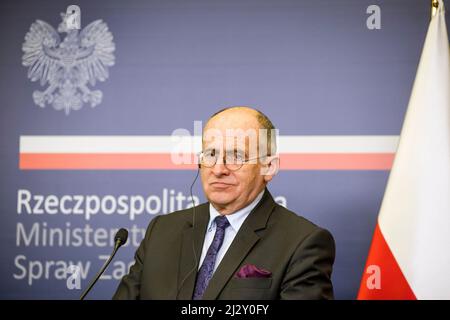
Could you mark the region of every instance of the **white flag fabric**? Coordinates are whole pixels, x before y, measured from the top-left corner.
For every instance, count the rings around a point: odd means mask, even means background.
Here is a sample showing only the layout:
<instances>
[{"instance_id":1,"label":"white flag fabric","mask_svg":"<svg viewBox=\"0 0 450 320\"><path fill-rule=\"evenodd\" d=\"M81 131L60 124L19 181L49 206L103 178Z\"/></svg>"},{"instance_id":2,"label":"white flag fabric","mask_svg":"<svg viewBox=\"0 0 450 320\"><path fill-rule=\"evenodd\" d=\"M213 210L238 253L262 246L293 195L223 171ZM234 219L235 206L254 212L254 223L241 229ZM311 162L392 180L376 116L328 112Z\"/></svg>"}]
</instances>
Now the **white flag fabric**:
<instances>
[{"instance_id":1,"label":"white flag fabric","mask_svg":"<svg viewBox=\"0 0 450 320\"><path fill-rule=\"evenodd\" d=\"M450 66L449 45L445 20L445 10L443 1L439 1L439 7L430 22L402 129L398 148L385 192L360 289L357 299L450 299L450 93Z\"/></svg>"}]
</instances>

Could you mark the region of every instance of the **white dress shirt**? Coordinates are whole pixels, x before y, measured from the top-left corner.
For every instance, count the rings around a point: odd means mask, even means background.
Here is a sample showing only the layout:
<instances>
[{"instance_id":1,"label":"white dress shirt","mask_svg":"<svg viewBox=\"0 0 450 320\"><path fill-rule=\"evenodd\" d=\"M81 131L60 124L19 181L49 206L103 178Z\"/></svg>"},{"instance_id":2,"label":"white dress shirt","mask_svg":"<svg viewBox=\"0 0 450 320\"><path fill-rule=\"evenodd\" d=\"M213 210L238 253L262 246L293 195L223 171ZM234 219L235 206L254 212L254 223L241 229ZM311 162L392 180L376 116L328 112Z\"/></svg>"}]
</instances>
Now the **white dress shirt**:
<instances>
[{"instance_id":1,"label":"white dress shirt","mask_svg":"<svg viewBox=\"0 0 450 320\"><path fill-rule=\"evenodd\" d=\"M224 238L223 243L217 254L215 263L214 270L215 271L220 263L235 237L243 223L250 213L259 202L264 194L264 190L262 190L255 199L254 201L247 206L233 213L226 216L230 224L225 230ZM200 269L209 247L211 244L215 235L216 227L214 220L217 216L221 215L214 207L210 202L209 209L210 217L203 245L202 253L200 258L200 262L198 268Z\"/></svg>"}]
</instances>

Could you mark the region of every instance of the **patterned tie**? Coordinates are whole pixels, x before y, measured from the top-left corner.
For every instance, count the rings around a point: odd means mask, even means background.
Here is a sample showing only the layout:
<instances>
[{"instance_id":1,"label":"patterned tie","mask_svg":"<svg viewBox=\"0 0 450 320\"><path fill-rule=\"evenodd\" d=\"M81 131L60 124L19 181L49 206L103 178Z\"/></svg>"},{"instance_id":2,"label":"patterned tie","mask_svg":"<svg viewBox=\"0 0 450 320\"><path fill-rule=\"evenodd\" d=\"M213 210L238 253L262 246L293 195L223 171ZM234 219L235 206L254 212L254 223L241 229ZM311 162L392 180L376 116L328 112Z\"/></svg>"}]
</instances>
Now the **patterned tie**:
<instances>
[{"instance_id":1,"label":"patterned tie","mask_svg":"<svg viewBox=\"0 0 450 320\"><path fill-rule=\"evenodd\" d=\"M230 225L229 222L225 216L219 216L215 218L216 230L213 241L209 247L201 267L198 273L193 297L194 300L198 300L201 299L210 280L213 274L216 258L217 254L221 247L224 239L225 229Z\"/></svg>"}]
</instances>

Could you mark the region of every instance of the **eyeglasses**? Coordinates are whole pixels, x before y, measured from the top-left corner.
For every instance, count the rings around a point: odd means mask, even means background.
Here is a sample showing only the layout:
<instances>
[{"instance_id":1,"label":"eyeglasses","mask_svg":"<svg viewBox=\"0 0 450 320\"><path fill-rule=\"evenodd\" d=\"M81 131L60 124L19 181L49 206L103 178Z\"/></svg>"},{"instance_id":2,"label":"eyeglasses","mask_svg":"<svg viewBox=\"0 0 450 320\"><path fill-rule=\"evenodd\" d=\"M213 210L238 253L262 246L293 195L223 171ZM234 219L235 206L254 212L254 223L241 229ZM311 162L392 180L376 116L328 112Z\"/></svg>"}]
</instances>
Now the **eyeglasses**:
<instances>
[{"instance_id":1,"label":"eyeglasses","mask_svg":"<svg viewBox=\"0 0 450 320\"><path fill-rule=\"evenodd\" d=\"M240 169L245 163L265 157L263 156L257 157L249 159L245 159L245 155L239 152L234 151L226 152L223 158L223 163L228 170L232 171L236 171ZM202 152L199 154L200 164L205 167L210 168L215 166L219 157L219 153L214 149Z\"/></svg>"}]
</instances>

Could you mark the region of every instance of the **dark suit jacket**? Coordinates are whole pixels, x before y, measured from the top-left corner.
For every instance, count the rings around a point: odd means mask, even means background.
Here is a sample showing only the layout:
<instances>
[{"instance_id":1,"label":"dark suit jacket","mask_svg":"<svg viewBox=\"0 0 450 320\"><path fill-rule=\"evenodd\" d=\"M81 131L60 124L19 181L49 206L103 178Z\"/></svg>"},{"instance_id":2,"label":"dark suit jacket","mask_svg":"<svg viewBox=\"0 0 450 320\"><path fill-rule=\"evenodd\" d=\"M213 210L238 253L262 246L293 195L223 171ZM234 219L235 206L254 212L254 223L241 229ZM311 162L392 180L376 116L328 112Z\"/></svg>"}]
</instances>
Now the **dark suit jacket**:
<instances>
[{"instance_id":1,"label":"dark suit jacket","mask_svg":"<svg viewBox=\"0 0 450 320\"><path fill-rule=\"evenodd\" d=\"M267 188L262 199L245 220L210 281L202 299L333 299L331 276L335 253L335 247L333 237L329 232L275 203ZM113 299L192 299L198 266L207 225L209 221L209 202L195 207L195 221L193 226L193 209L189 209L154 218L149 225L144 239L135 254L135 263L130 269L130 273L122 278ZM234 275L247 263L272 272L271 278L238 278Z\"/></svg>"}]
</instances>

